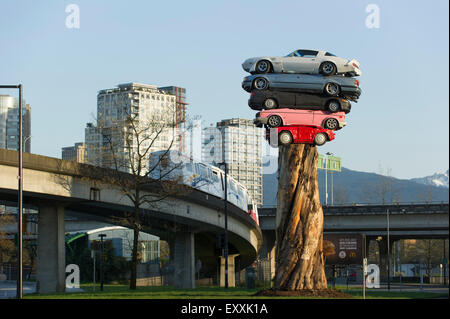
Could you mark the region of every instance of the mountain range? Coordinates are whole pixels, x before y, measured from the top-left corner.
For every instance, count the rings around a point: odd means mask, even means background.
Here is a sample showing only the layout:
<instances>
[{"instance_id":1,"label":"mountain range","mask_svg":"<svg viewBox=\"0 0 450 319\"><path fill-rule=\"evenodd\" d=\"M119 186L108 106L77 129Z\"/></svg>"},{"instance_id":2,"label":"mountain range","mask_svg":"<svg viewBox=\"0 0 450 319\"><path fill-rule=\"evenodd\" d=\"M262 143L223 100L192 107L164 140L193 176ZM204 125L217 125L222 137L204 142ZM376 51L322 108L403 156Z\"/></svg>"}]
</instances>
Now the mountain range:
<instances>
[{"instance_id":1,"label":"mountain range","mask_svg":"<svg viewBox=\"0 0 450 319\"><path fill-rule=\"evenodd\" d=\"M443 187L449 187L449 170L445 171L447 172L441 173L436 173L430 176L428 176L421 178L415 178L411 179L412 181L426 185L429 185Z\"/></svg>"},{"instance_id":2,"label":"mountain range","mask_svg":"<svg viewBox=\"0 0 450 319\"><path fill-rule=\"evenodd\" d=\"M342 205L355 203L366 204L393 203L397 202L401 203L422 202L448 202L449 198L448 177L448 171L443 174L436 174L428 177L411 179L399 179L374 173L363 172L342 168L342 172L328 172L328 204ZM263 175L263 206L276 206L276 199L278 186L277 173ZM325 170L319 170L318 174L319 190L321 202L325 204ZM445 175L447 176L446 183L447 187L440 186L440 182L445 185Z\"/></svg>"}]
</instances>

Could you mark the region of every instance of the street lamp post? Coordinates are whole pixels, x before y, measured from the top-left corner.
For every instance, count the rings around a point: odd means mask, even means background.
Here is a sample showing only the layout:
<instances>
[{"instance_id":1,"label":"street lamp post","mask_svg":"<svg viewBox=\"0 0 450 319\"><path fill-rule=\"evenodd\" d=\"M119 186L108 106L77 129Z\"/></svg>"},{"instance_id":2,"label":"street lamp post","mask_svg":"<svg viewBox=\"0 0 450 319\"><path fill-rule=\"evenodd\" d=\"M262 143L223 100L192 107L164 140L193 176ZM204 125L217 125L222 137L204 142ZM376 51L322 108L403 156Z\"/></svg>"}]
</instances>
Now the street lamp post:
<instances>
[{"instance_id":1,"label":"street lamp post","mask_svg":"<svg viewBox=\"0 0 450 319\"><path fill-rule=\"evenodd\" d=\"M104 256L104 243L103 238L106 237L106 234L99 234L98 237L100 237L101 241L101 248L100 265L100 291L103 291L104 279L103 261Z\"/></svg>"},{"instance_id":2,"label":"street lamp post","mask_svg":"<svg viewBox=\"0 0 450 319\"><path fill-rule=\"evenodd\" d=\"M227 195L228 191L227 188L227 184L228 166L226 162L219 163L220 166L224 166L225 175L224 184L225 182L224 191L224 212L225 216L224 235L224 242L223 253L225 260L225 288L228 288L228 222L227 199Z\"/></svg>"},{"instance_id":3,"label":"street lamp post","mask_svg":"<svg viewBox=\"0 0 450 319\"><path fill-rule=\"evenodd\" d=\"M22 125L23 123L22 98L23 94L22 89L23 89L22 84L17 85L0 85L0 88L7 89L19 89L19 114L18 118L19 126L18 159L18 225L17 256L17 282L16 299L23 299L23 233L23 224L22 226L23 218L23 183L22 179L23 167L23 161L22 157L23 153L23 129Z\"/></svg>"},{"instance_id":4,"label":"street lamp post","mask_svg":"<svg viewBox=\"0 0 450 319\"><path fill-rule=\"evenodd\" d=\"M390 226L389 213L389 209L387 209L387 272L388 278L387 276L388 282L388 290L390 290Z\"/></svg>"},{"instance_id":5,"label":"street lamp post","mask_svg":"<svg viewBox=\"0 0 450 319\"><path fill-rule=\"evenodd\" d=\"M328 184L327 179L328 171L329 165L328 167L329 161L328 157L331 155L335 155L333 153L329 152L326 153L327 156L325 160L325 205L328 206ZM333 194L333 189L332 192Z\"/></svg>"}]
</instances>

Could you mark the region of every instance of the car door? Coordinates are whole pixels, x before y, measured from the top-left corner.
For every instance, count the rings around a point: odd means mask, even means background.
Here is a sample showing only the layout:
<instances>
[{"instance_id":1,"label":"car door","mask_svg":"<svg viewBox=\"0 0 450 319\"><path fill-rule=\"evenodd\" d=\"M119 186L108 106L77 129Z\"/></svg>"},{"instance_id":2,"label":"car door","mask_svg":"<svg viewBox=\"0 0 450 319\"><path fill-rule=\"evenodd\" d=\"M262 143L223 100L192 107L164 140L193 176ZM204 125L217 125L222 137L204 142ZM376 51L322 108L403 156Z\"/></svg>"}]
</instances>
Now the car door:
<instances>
[{"instance_id":1,"label":"car door","mask_svg":"<svg viewBox=\"0 0 450 319\"><path fill-rule=\"evenodd\" d=\"M296 50L292 56L285 57L283 63L283 68L284 72L291 73L312 73L315 71L317 62L316 63L316 58L319 51L309 50Z\"/></svg>"},{"instance_id":2,"label":"car door","mask_svg":"<svg viewBox=\"0 0 450 319\"><path fill-rule=\"evenodd\" d=\"M311 143L312 141L312 136L314 129L314 128L307 126L299 126L298 129L298 138L299 142L297 143Z\"/></svg>"},{"instance_id":3,"label":"car door","mask_svg":"<svg viewBox=\"0 0 450 319\"><path fill-rule=\"evenodd\" d=\"M323 109L322 102L321 104L320 98L313 94L298 93L296 94L295 95L295 103L296 107L303 108L307 108L313 110L318 110Z\"/></svg>"},{"instance_id":4,"label":"car door","mask_svg":"<svg viewBox=\"0 0 450 319\"><path fill-rule=\"evenodd\" d=\"M310 110L299 110L285 109L278 112L283 114L283 124L286 125L311 125L312 122L314 117L314 111Z\"/></svg>"},{"instance_id":5,"label":"car door","mask_svg":"<svg viewBox=\"0 0 450 319\"><path fill-rule=\"evenodd\" d=\"M278 102L280 108L283 107L291 107L295 106L295 94L288 92L276 92L274 95L274 97Z\"/></svg>"}]
</instances>

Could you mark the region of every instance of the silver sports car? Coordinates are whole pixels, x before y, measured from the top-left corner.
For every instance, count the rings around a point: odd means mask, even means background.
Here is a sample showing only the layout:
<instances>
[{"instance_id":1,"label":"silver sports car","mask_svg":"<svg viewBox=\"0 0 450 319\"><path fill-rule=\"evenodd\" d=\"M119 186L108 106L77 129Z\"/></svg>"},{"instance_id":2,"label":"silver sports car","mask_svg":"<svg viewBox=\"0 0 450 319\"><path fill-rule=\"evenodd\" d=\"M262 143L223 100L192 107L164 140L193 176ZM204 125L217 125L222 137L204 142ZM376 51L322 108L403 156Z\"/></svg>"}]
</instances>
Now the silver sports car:
<instances>
[{"instance_id":1,"label":"silver sports car","mask_svg":"<svg viewBox=\"0 0 450 319\"><path fill-rule=\"evenodd\" d=\"M252 75L244 78L242 84L242 88L248 92L255 90L263 90L272 89L280 91L301 92L308 93L323 94L327 96L339 96L356 102L362 92L359 86L359 81L353 78L341 76L333 76L325 77L320 75L298 74L264 74L262 75Z\"/></svg>"},{"instance_id":2,"label":"silver sports car","mask_svg":"<svg viewBox=\"0 0 450 319\"><path fill-rule=\"evenodd\" d=\"M244 70L252 74L277 73L296 73L319 74L329 76L337 74L343 74L347 76L357 76L361 75L360 64L356 59L348 60L337 56L329 52L321 50L307 50L301 49L293 52L284 57L275 56L257 57L247 59L242 65Z\"/></svg>"}]
</instances>

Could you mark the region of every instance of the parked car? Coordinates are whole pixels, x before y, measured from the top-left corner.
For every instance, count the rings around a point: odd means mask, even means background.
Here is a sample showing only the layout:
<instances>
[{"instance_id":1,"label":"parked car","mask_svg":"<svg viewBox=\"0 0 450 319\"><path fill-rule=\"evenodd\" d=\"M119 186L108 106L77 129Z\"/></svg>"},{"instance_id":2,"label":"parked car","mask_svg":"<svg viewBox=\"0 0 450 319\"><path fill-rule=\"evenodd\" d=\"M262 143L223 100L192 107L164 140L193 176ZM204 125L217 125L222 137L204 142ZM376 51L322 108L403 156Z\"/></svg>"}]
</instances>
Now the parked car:
<instances>
[{"instance_id":1,"label":"parked car","mask_svg":"<svg viewBox=\"0 0 450 319\"><path fill-rule=\"evenodd\" d=\"M348 100L340 98L311 94L303 93L281 92L268 90L260 91L253 90L251 93L248 103L249 107L255 110L283 108L301 109L320 110L327 110L331 112L335 112L344 111L345 113L349 113L351 109L351 105Z\"/></svg>"},{"instance_id":2,"label":"parked car","mask_svg":"<svg viewBox=\"0 0 450 319\"><path fill-rule=\"evenodd\" d=\"M353 78L338 76L325 77L320 75L296 74L266 74L262 75L252 75L244 78L242 84L242 88L248 92L255 90L263 91L264 90L271 90L320 94L324 94L327 96L339 96L356 102L361 93L361 89L359 87L359 81Z\"/></svg>"},{"instance_id":3,"label":"parked car","mask_svg":"<svg viewBox=\"0 0 450 319\"><path fill-rule=\"evenodd\" d=\"M278 73L301 73L320 74L328 76L339 74L343 74L347 76L357 76L361 75L360 64L356 59L349 60L339 57L329 52L322 50L313 50L299 49L283 57L279 56L273 56L255 57L245 60L242 65L243 69L251 74Z\"/></svg>"},{"instance_id":4,"label":"parked car","mask_svg":"<svg viewBox=\"0 0 450 319\"><path fill-rule=\"evenodd\" d=\"M257 113L254 122L258 127L265 125L269 127L275 127L295 125L308 125L319 126L331 130L336 130L340 129L346 125L344 112L333 113L326 111L300 110L289 109L285 108L286 109L266 110Z\"/></svg>"},{"instance_id":5,"label":"parked car","mask_svg":"<svg viewBox=\"0 0 450 319\"><path fill-rule=\"evenodd\" d=\"M273 128L266 128L266 139L269 141L270 145L274 146L272 142L273 138L277 140L279 144L283 145L298 144L313 144L319 146L324 145L327 141L331 141L335 138L335 134L333 131L316 126L298 125L291 126L284 126Z\"/></svg>"}]
</instances>

